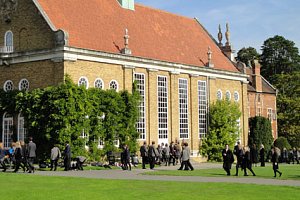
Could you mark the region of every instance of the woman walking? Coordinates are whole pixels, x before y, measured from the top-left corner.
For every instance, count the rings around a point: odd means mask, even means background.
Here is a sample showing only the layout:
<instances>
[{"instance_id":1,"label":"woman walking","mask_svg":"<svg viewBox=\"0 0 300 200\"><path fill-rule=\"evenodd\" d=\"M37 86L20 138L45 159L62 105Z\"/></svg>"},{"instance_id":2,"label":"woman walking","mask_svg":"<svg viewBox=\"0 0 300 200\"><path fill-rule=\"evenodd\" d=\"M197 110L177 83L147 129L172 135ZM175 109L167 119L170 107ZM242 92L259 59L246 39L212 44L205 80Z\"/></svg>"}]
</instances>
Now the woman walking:
<instances>
[{"instance_id":1,"label":"woman walking","mask_svg":"<svg viewBox=\"0 0 300 200\"><path fill-rule=\"evenodd\" d=\"M283 173L278 170L279 168L278 159L280 154L280 150L277 147L273 146L272 149L272 156L271 160L273 164L274 177L276 177L277 173L279 173L279 177L281 177L282 174Z\"/></svg>"},{"instance_id":2,"label":"woman walking","mask_svg":"<svg viewBox=\"0 0 300 200\"><path fill-rule=\"evenodd\" d=\"M265 167L265 153L264 146L265 145L261 144L260 153L260 157L261 167Z\"/></svg>"}]
</instances>

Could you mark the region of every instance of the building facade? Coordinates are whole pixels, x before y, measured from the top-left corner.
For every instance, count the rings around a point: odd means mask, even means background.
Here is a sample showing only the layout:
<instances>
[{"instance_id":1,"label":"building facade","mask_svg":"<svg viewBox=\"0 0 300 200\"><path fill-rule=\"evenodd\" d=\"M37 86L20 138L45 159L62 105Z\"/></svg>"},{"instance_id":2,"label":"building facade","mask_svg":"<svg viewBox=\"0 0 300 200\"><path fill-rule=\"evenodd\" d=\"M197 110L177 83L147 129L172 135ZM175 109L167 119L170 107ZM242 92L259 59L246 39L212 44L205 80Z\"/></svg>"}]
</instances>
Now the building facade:
<instances>
[{"instance_id":1,"label":"building facade","mask_svg":"<svg viewBox=\"0 0 300 200\"><path fill-rule=\"evenodd\" d=\"M242 114L240 121L240 140L247 145L248 137L248 122L247 75L240 72L225 55L203 27L197 20L176 15L137 4L130 0L96 0L92 1L72 0L34 0L10 1L6 0L1 3L0 42L0 84L5 91L16 89L23 90L31 90L59 84L63 82L66 74L70 75L74 82L80 85L84 84L88 88L95 87L103 89L132 90L132 84L136 79L142 99L140 106L141 115L136 127L140 133L140 141L152 141L168 143L177 140L184 140L188 142L194 156L198 153L200 141L207 133L209 104L217 99L228 99L239 103ZM12 139L12 135L17 134L17 139L21 139L26 133L22 114L13 117L10 113L1 113L2 121L1 137L7 147ZM12 129L13 125L18 128Z\"/></svg>"}]
</instances>

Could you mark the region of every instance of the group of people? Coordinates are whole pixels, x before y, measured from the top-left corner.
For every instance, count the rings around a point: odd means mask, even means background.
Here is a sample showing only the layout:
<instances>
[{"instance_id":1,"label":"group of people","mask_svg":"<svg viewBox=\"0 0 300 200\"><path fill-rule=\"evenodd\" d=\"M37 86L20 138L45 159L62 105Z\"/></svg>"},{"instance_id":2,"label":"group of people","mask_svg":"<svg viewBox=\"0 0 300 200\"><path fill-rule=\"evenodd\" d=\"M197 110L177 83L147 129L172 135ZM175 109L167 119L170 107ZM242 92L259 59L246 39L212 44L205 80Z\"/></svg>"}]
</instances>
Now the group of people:
<instances>
[{"instance_id":1,"label":"group of people","mask_svg":"<svg viewBox=\"0 0 300 200\"><path fill-rule=\"evenodd\" d=\"M11 147L8 151L4 149L3 143L0 143L0 163L4 173L7 169L7 164L14 164L14 172L18 172L18 171L20 167L22 168L24 172L28 171L28 173L34 173L35 169L33 164L35 160L36 156L36 145L33 141L32 137L29 138L29 143L25 145L24 141L17 141L16 143L12 143Z\"/></svg>"},{"instance_id":2,"label":"group of people","mask_svg":"<svg viewBox=\"0 0 300 200\"><path fill-rule=\"evenodd\" d=\"M154 169L155 165L156 164L160 165L163 164L166 166L173 164L174 166L180 162L181 164L180 168L177 170L194 170L194 169L190 162L190 149L187 142L182 141L181 145L177 142L171 142L171 144L170 145L162 143L161 145L155 146L155 142L153 140L149 146L148 147L146 142L142 143L144 144L140 147L140 154L142 158L142 168L146 170L146 163L149 163L150 167L150 169Z\"/></svg>"},{"instance_id":3,"label":"group of people","mask_svg":"<svg viewBox=\"0 0 300 200\"><path fill-rule=\"evenodd\" d=\"M222 152L223 160L223 168L226 172L229 177L231 175L230 171L233 163L234 163L234 154L236 158L236 171L235 176L238 176L239 168L243 169L244 175L244 176L248 176L247 169L251 172L253 176L256 176L255 172L253 171L252 166L253 163L257 163L258 159L258 152L255 145L252 146L252 148L247 147L243 147L238 141L237 144L234 148L234 149L233 153L229 148L228 144L226 144L226 145ZM279 164L278 166L279 161L280 151L277 147L273 146L272 145L271 154L271 161L273 165L274 177L277 177L277 173L278 173L280 177L283 173L279 171ZM265 154L264 145L261 145L261 148L259 152L261 165L263 168L265 165Z\"/></svg>"},{"instance_id":4,"label":"group of people","mask_svg":"<svg viewBox=\"0 0 300 200\"><path fill-rule=\"evenodd\" d=\"M294 147L289 150L288 150L285 148L283 148L281 155L281 162L289 164L295 164L295 163L299 164L300 156L300 149L298 149Z\"/></svg>"}]
</instances>

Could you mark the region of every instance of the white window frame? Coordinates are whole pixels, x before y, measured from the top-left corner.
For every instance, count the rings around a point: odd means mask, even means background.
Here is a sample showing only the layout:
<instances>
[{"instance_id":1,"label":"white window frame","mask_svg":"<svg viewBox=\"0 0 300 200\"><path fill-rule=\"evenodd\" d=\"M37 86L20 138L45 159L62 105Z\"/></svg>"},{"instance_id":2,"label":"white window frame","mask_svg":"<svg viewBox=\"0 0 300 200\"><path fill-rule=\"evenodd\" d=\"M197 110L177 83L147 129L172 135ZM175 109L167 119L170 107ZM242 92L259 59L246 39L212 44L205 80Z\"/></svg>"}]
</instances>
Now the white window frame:
<instances>
[{"instance_id":1,"label":"white window frame","mask_svg":"<svg viewBox=\"0 0 300 200\"><path fill-rule=\"evenodd\" d=\"M10 147L12 141L13 129L13 116L8 113L4 113L3 117L2 136L3 147L6 149Z\"/></svg>"},{"instance_id":2,"label":"white window frame","mask_svg":"<svg viewBox=\"0 0 300 200\"><path fill-rule=\"evenodd\" d=\"M25 121L23 115L20 113L18 116L18 141L25 141L27 138L27 131L24 125Z\"/></svg>"},{"instance_id":3,"label":"white window frame","mask_svg":"<svg viewBox=\"0 0 300 200\"><path fill-rule=\"evenodd\" d=\"M30 86L29 81L28 80L24 78L25 79L21 79L19 83L19 90L22 91L23 90L28 91ZM24 85L25 83L26 85L27 86Z\"/></svg>"},{"instance_id":4,"label":"white window frame","mask_svg":"<svg viewBox=\"0 0 300 200\"><path fill-rule=\"evenodd\" d=\"M239 100L239 94L236 90L234 93L234 99L237 103Z\"/></svg>"},{"instance_id":5,"label":"white window frame","mask_svg":"<svg viewBox=\"0 0 300 200\"><path fill-rule=\"evenodd\" d=\"M262 116L262 108L261 107L257 107L257 116Z\"/></svg>"},{"instance_id":6,"label":"white window frame","mask_svg":"<svg viewBox=\"0 0 300 200\"><path fill-rule=\"evenodd\" d=\"M14 46L13 43L13 33L10 29L9 31L6 31L4 38L4 46L7 47L13 47ZM11 40L9 44L8 43L8 37L10 33L11 35Z\"/></svg>"},{"instance_id":7,"label":"white window frame","mask_svg":"<svg viewBox=\"0 0 300 200\"><path fill-rule=\"evenodd\" d=\"M267 108L267 117L272 124L273 116L272 117L273 114L273 109L271 108Z\"/></svg>"},{"instance_id":8,"label":"white window frame","mask_svg":"<svg viewBox=\"0 0 300 200\"><path fill-rule=\"evenodd\" d=\"M217 91L216 97L217 95L217 100L222 100L223 95L221 90L219 88ZM219 96L220 96L220 97L219 98Z\"/></svg>"},{"instance_id":9,"label":"white window frame","mask_svg":"<svg viewBox=\"0 0 300 200\"><path fill-rule=\"evenodd\" d=\"M207 86L207 82L205 81L200 81L199 79L197 87L198 89L198 135L199 139L201 139L205 138L207 134L208 124L208 97Z\"/></svg>"},{"instance_id":10,"label":"white window frame","mask_svg":"<svg viewBox=\"0 0 300 200\"><path fill-rule=\"evenodd\" d=\"M145 74L141 73L135 73L134 75L134 79L137 83L137 89L141 97L140 102L138 107L139 111L139 119L137 123L136 124L137 131L140 133L139 140L146 140L146 101L146 93L145 82L146 84Z\"/></svg>"},{"instance_id":11,"label":"white window frame","mask_svg":"<svg viewBox=\"0 0 300 200\"><path fill-rule=\"evenodd\" d=\"M85 88L88 89L89 87L89 82L87 77L83 76L81 76L78 80L78 86L86 85L85 86ZM84 83L85 81L85 85Z\"/></svg>"},{"instance_id":12,"label":"white window frame","mask_svg":"<svg viewBox=\"0 0 300 200\"><path fill-rule=\"evenodd\" d=\"M95 88L104 89L104 83L102 79L101 78L97 78L96 80L95 78L94 85ZM98 87L98 82L101 83L101 87Z\"/></svg>"},{"instance_id":13,"label":"white window frame","mask_svg":"<svg viewBox=\"0 0 300 200\"><path fill-rule=\"evenodd\" d=\"M187 79L179 78L178 81L178 90L179 116L179 138L182 139L189 139L189 115L188 117L189 112L188 89L188 81Z\"/></svg>"},{"instance_id":14,"label":"white window frame","mask_svg":"<svg viewBox=\"0 0 300 200\"><path fill-rule=\"evenodd\" d=\"M157 75L157 99L158 119L158 142L161 143L163 142L166 143L168 142L168 80L166 76Z\"/></svg>"},{"instance_id":15,"label":"white window frame","mask_svg":"<svg viewBox=\"0 0 300 200\"><path fill-rule=\"evenodd\" d=\"M229 101L231 100L231 94L229 90L227 90L225 94L225 99Z\"/></svg>"},{"instance_id":16,"label":"white window frame","mask_svg":"<svg viewBox=\"0 0 300 200\"><path fill-rule=\"evenodd\" d=\"M117 91L119 90L119 85L117 81L115 80L111 80L109 84L109 89L113 89ZM113 82L116 86L116 88L113 88L112 86Z\"/></svg>"},{"instance_id":17,"label":"white window frame","mask_svg":"<svg viewBox=\"0 0 300 200\"><path fill-rule=\"evenodd\" d=\"M4 84L3 86L3 90L6 92L11 91L14 89L14 85L12 81L11 80L7 80ZM12 88L11 89L7 88L8 86Z\"/></svg>"}]
</instances>

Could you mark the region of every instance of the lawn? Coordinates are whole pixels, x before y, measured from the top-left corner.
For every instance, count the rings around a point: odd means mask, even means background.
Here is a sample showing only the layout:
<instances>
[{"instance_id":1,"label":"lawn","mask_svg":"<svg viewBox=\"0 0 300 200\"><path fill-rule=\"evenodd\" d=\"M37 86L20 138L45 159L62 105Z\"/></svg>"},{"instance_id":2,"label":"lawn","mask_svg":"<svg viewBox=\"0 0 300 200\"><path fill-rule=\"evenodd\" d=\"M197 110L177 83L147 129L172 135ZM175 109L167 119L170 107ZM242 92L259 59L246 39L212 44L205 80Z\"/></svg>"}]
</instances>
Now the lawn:
<instances>
[{"instance_id":1,"label":"lawn","mask_svg":"<svg viewBox=\"0 0 300 200\"><path fill-rule=\"evenodd\" d=\"M223 199L221 200L233 199L237 200L242 199L252 200L262 199L266 200L271 199L277 199L292 200L299 199L300 195L300 187L276 186L257 185L245 184L219 183L202 183L180 182L150 181L105 180L97 179L78 178L62 177L47 177L29 174L0 173L0 190L2 199L19 199L17 200L29 199L33 200L38 199L48 200L65 199L79 200L84 199L106 199L104 200L116 199L120 200L125 199L153 199L157 200L162 199L170 199L174 200L187 198L192 199Z\"/></svg>"},{"instance_id":2,"label":"lawn","mask_svg":"<svg viewBox=\"0 0 300 200\"><path fill-rule=\"evenodd\" d=\"M195 176L216 177L222 177L226 176L226 172L223 169L219 168L217 169L205 169L190 171L168 170L159 170L151 172L144 173L144 174L151 175L162 175L183 176ZM280 179L285 179L300 180L300 165L293 165L281 164L279 170L283 173ZM253 170L256 174L256 178L273 178L274 174L271 165L269 165L265 167L253 167ZM234 175L235 173L235 166L234 164L231 170L231 174ZM239 177L243 177L244 172L240 170L239 171ZM246 170L248 171L248 178L253 177L250 171Z\"/></svg>"}]
</instances>

